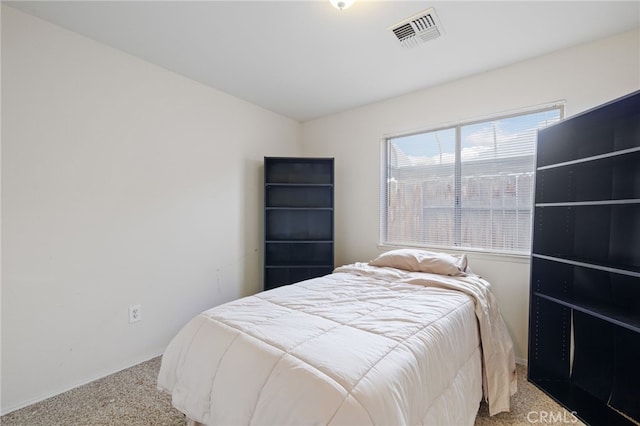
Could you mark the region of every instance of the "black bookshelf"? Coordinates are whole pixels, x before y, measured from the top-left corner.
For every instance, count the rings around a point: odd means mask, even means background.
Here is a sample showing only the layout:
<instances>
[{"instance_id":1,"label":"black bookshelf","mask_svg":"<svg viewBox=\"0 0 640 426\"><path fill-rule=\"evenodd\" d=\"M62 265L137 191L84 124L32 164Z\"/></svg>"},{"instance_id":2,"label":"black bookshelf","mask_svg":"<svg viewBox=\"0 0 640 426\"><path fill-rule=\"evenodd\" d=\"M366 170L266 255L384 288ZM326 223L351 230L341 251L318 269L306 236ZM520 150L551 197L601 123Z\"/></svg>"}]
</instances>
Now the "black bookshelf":
<instances>
[{"instance_id":1,"label":"black bookshelf","mask_svg":"<svg viewBox=\"0 0 640 426\"><path fill-rule=\"evenodd\" d=\"M264 199L265 205L264 290L332 273L334 266L334 158L264 157L265 185Z\"/></svg>"},{"instance_id":2,"label":"black bookshelf","mask_svg":"<svg viewBox=\"0 0 640 426\"><path fill-rule=\"evenodd\" d=\"M531 267L528 372L528 379L587 424L599 425L632 424L640 422L640 296L640 90L539 131Z\"/></svg>"}]
</instances>

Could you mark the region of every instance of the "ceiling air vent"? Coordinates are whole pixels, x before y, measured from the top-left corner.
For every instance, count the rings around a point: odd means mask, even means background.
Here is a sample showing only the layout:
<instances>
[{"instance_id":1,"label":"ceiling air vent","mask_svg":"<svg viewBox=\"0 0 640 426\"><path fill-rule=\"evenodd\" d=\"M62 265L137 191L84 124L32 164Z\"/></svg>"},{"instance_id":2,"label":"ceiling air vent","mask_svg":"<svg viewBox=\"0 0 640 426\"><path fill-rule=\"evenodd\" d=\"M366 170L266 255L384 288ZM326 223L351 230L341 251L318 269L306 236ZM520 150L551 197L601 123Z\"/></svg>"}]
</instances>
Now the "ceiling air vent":
<instances>
[{"instance_id":1,"label":"ceiling air vent","mask_svg":"<svg viewBox=\"0 0 640 426\"><path fill-rule=\"evenodd\" d=\"M414 47L441 36L443 32L441 26L433 8L429 9L400 22L390 27L402 46L408 48Z\"/></svg>"}]
</instances>

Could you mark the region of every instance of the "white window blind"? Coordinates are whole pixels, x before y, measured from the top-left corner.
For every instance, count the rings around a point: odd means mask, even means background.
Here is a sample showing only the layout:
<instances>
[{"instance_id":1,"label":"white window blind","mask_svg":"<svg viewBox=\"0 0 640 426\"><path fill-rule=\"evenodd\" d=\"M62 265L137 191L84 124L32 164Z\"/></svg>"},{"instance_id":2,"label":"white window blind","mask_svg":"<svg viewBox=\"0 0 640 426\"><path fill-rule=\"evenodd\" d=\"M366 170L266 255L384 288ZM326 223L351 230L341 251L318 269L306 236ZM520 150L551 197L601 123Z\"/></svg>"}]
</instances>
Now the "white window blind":
<instances>
[{"instance_id":1,"label":"white window blind","mask_svg":"<svg viewBox=\"0 0 640 426\"><path fill-rule=\"evenodd\" d=\"M421 133L389 138L385 140L384 175L382 193L381 242L385 244L480 250L491 252L526 254L530 252L535 164L537 130L560 120L563 112L560 105L522 114L501 117L490 120L463 124Z\"/></svg>"}]
</instances>

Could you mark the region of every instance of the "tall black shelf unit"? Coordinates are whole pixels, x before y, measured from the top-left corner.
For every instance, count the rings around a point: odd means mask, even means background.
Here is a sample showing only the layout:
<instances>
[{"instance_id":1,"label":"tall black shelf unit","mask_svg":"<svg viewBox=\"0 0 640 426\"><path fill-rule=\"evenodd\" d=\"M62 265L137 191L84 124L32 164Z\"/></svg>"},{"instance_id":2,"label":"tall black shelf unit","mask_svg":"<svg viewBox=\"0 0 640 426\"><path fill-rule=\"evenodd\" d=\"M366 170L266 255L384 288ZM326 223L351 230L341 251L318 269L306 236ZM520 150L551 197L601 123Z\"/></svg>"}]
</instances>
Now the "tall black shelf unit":
<instances>
[{"instance_id":1,"label":"tall black shelf unit","mask_svg":"<svg viewBox=\"0 0 640 426\"><path fill-rule=\"evenodd\" d=\"M264 157L265 190L264 195L265 209L264 286L265 290L331 273L334 268L334 158L325 158Z\"/></svg>"},{"instance_id":2,"label":"tall black shelf unit","mask_svg":"<svg viewBox=\"0 0 640 426\"><path fill-rule=\"evenodd\" d=\"M539 131L538 143L531 271L528 370L529 380L589 425L640 424L640 90Z\"/></svg>"}]
</instances>

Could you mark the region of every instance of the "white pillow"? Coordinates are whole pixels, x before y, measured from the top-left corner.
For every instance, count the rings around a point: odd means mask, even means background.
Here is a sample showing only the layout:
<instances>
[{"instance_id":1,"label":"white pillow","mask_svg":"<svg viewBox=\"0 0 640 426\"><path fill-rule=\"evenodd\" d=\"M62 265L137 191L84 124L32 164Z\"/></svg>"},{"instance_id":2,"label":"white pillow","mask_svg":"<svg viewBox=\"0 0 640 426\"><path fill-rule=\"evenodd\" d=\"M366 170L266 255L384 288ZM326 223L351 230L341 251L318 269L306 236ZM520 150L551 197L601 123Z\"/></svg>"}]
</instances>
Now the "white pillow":
<instances>
[{"instance_id":1,"label":"white pillow","mask_svg":"<svg viewBox=\"0 0 640 426\"><path fill-rule=\"evenodd\" d=\"M467 259L465 254L455 255L448 254L415 249L399 249L386 252L369 262L370 266L389 267L414 272L425 272L443 275L456 276L464 275L467 268Z\"/></svg>"}]
</instances>

